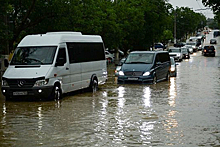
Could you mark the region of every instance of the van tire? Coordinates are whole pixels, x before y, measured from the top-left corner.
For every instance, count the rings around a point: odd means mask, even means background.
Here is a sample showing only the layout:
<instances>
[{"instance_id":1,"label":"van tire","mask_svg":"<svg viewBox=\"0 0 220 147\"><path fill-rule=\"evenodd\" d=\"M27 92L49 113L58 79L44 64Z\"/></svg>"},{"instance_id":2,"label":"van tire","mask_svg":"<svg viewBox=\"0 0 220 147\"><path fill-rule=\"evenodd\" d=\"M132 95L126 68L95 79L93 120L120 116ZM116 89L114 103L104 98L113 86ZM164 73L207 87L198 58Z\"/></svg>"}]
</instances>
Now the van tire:
<instances>
[{"instance_id":1,"label":"van tire","mask_svg":"<svg viewBox=\"0 0 220 147\"><path fill-rule=\"evenodd\" d=\"M57 100L62 98L62 91L60 87L61 86L55 85L49 98L50 99L57 99Z\"/></svg>"},{"instance_id":2,"label":"van tire","mask_svg":"<svg viewBox=\"0 0 220 147\"><path fill-rule=\"evenodd\" d=\"M98 80L95 78L93 78L90 84L89 90L92 92L96 92L98 89Z\"/></svg>"},{"instance_id":3,"label":"van tire","mask_svg":"<svg viewBox=\"0 0 220 147\"><path fill-rule=\"evenodd\" d=\"M157 82L157 78L155 74L153 78L152 84L156 84Z\"/></svg>"},{"instance_id":4,"label":"van tire","mask_svg":"<svg viewBox=\"0 0 220 147\"><path fill-rule=\"evenodd\" d=\"M170 73L169 70L166 76L166 80L169 81L170 77Z\"/></svg>"}]
</instances>

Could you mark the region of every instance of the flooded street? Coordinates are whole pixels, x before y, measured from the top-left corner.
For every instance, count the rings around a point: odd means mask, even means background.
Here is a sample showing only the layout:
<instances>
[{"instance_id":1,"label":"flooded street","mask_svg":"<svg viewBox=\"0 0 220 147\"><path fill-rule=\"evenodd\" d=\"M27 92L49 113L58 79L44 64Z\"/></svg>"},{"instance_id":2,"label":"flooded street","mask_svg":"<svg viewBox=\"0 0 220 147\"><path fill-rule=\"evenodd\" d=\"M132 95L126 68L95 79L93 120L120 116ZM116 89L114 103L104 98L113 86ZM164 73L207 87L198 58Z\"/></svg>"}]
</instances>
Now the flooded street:
<instances>
[{"instance_id":1,"label":"flooded street","mask_svg":"<svg viewBox=\"0 0 220 147\"><path fill-rule=\"evenodd\" d=\"M141 84L117 84L117 80L114 74L115 65L109 65L109 78L106 84L98 87L101 88L96 93L84 92L77 92L67 96L58 101L35 102L19 101L5 101L4 96L0 96L0 147L48 147L55 146L76 147L80 146L87 147L109 147L107 146L118 147L165 146L179 146L183 147L208 146L215 147L220 146L220 38L217 38L218 45L215 45L216 49L216 57L206 57L202 56L200 51L193 54L190 59L179 62L177 77L171 77L169 82L160 82L155 85ZM214 33L210 33L207 37L206 41L208 42Z\"/></svg>"}]
</instances>

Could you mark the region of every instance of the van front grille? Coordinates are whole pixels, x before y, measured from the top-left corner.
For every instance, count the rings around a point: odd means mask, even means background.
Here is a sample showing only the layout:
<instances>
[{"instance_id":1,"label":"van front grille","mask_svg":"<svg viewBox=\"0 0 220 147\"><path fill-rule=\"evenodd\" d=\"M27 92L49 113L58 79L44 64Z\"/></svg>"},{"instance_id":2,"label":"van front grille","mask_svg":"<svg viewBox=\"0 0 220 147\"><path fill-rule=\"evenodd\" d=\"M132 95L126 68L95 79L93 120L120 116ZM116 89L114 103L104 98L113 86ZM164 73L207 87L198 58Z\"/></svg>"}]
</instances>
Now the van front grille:
<instances>
[{"instance_id":1,"label":"van front grille","mask_svg":"<svg viewBox=\"0 0 220 147\"><path fill-rule=\"evenodd\" d=\"M127 76L142 76L143 74L143 72L141 71L128 71L124 73L126 77Z\"/></svg>"},{"instance_id":2,"label":"van front grille","mask_svg":"<svg viewBox=\"0 0 220 147\"><path fill-rule=\"evenodd\" d=\"M41 80L46 78L43 77L39 77L41 78L26 79L12 79L4 78L2 79L6 80L10 88L32 88L37 80Z\"/></svg>"}]
</instances>

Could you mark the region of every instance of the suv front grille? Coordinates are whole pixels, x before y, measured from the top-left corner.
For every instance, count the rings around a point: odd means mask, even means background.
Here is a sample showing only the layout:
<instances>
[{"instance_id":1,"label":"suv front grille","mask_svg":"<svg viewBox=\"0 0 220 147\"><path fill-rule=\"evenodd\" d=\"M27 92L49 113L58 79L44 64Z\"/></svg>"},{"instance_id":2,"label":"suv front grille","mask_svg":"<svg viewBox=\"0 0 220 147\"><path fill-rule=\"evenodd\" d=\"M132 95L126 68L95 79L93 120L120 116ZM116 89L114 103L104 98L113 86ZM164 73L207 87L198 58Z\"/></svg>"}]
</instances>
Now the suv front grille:
<instances>
[{"instance_id":1,"label":"suv front grille","mask_svg":"<svg viewBox=\"0 0 220 147\"><path fill-rule=\"evenodd\" d=\"M143 72L141 71L128 71L124 73L126 76L142 76L143 74Z\"/></svg>"}]
</instances>

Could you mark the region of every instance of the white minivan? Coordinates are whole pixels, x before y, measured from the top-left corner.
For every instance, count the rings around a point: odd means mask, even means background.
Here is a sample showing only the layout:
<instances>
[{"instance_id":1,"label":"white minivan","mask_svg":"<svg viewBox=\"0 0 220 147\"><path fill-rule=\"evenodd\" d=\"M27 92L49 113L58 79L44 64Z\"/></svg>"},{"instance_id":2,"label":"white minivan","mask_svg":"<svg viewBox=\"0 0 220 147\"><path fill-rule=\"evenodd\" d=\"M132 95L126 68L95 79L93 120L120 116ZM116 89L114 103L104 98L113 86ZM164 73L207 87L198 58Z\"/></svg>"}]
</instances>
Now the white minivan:
<instances>
[{"instance_id":1,"label":"white minivan","mask_svg":"<svg viewBox=\"0 0 220 147\"><path fill-rule=\"evenodd\" d=\"M24 37L18 45L10 62L5 62L8 67L2 78L2 92L6 99L11 97L32 96L40 99L44 97L52 99L57 99L61 98L62 94L81 89L88 88L92 91L96 91L99 84L104 84L107 79L107 69L105 57L105 48L101 36L95 35L84 35L80 32L50 32L45 34L31 35Z\"/></svg>"}]
</instances>

